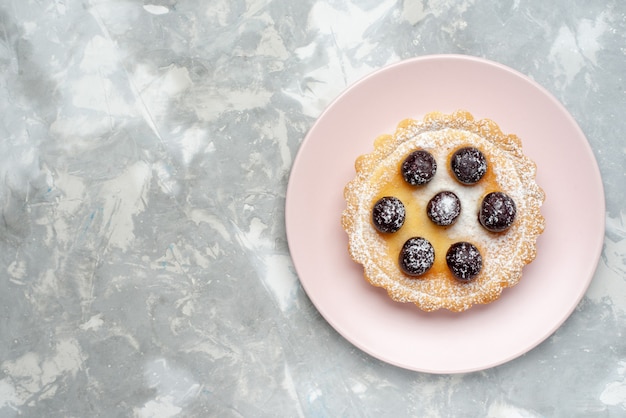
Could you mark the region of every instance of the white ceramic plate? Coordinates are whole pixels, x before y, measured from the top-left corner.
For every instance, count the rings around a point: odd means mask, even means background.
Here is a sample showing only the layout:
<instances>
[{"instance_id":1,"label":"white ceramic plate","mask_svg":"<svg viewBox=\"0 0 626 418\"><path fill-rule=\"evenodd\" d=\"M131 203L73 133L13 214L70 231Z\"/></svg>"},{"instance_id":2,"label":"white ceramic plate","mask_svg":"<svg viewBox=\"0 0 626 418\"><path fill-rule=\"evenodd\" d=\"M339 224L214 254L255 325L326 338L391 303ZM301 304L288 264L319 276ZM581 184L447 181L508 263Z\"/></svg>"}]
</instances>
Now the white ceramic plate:
<instances>
[{"instance_id":1,"label":"white ceramic plate","mask_svg":"<svg viewBox=\"0 0 626 418\"><path fill-rule=\"evenodd\" d=\"M439 55L408 60L384 68L355 83L336 99L319 118L303 141L290 175L286 204L286 225L290 252L302 285L319 312L348 341L378 359L407 369L435 373L458 373L486 369L518 357L545 340L567 319L585 293L593 276L601 251L604 233L605 200L598 167L584 134L563 106L543 88L518 72L497 63L467 56ZM353 262L347 253L347 237L339 221L344 207L343 188L354 176L354 162L357 156L372 151L374 139L380 134L393 133L398 122L406 118L419 118L431 111L452 112L459 109L469 110L477 119L489 118L498 123L504 133L515 133L522 139L524 151L538 166L537 181L547 195L542 211L546 219L546 230L539 239L537 260L525 268L521 282L513 288L505 289L500 299L488 305L474 307L460 314L443 311L424 313L413 305L392 302L384 290L369 285L363 277L361 266Z\"/></svg>"}]
</instances>

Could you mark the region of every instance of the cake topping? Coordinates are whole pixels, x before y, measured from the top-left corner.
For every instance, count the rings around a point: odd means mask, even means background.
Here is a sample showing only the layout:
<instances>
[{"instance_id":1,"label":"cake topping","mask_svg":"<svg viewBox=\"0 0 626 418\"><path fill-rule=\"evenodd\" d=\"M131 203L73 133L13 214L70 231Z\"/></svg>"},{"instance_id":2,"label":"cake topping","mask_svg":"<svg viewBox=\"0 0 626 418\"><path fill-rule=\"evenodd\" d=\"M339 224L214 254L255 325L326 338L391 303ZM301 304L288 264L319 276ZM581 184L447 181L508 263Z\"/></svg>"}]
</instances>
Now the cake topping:
<instances>
[{"instance_id":1,"label":"cake topping","mask_svg":"<svg viewBox=\"0 0 626 418\"><path fill-rule=\"evenodd\" d=\"M402 270L407 274L413 276L418 276L423 274L431 268L434 262L435 256L434 249L429 241L421 237L414 237L407 240L403 246L399 258L399 264Z\"/></svg>"},{"instance_id":2,"label":"cake topping","mask_svg":"<svg viewBox=\"0 0 626 418\"><path fill-rule=\"evenodd\" d=\"M501 232L509 228L512 224L516 215L516 205L512 198L502 192L493 192L486 195L483 199L479 213L479 222L488 230L494 232Z\"/></svg>"},{"instance_id":3,"label":"cake topping","mask_svg":"<svg viewBox=\"0 0 626 418\"><path fill-rule=\"evenodd\" d=\"M428 183L434 176L436 172L437 166L435 159L430 153L424 150L417 150L408 155L404 161L401 168L402 174L406 182L414 186Z\"/></svg>"},{"instance_id":4,"label":"cake topping","mask_svg":"<svg viewBox=\"0 0 626 418\"><path fill-rule=\"evenodd\" d=\"M466 242L458 242L451 245L446 255L446 262L454 277L461 281L468 282L475 278L480 272L482 268L482 257L478 249L473 244Z\"/></svg>"},{"instance_id":5,"label":"cake topping","mask_svg":"<svg viewBox=\"0 0 626 418\"><path fill-rule=\"evenodd\" d=\"M427 214L431 221L440 226L447 226L452 225L460 214L461 210L461 203L457 195L450 191L442 191L434 196L429 202L427 206Z\"/></svg>"},{"instance_id":6,"label":"cake topping","mask_svg":"<svg viewBox=\"0 0 626 418\"><path fill-rule=\"evenodd\" d=\"M477 183L484 175L487 170L487 162L483 153L475 147L465 147L458 150L452 155L451 162L451 169L458 181L468 185Z\"/></svg>"},{"instance_id":7,"label":"cake topping","mask_svg":"<svg viewBox=\"0 0 626 418\"><path fill-rule=\"evenodd\" d=\"M398 198L387 196L378 200L375 204L372 211L372 220L374 225L378 231L386 233L392 233L398 231L402 226L405 220L406 212L404 205Z\"/></svg>"}]
</instances>

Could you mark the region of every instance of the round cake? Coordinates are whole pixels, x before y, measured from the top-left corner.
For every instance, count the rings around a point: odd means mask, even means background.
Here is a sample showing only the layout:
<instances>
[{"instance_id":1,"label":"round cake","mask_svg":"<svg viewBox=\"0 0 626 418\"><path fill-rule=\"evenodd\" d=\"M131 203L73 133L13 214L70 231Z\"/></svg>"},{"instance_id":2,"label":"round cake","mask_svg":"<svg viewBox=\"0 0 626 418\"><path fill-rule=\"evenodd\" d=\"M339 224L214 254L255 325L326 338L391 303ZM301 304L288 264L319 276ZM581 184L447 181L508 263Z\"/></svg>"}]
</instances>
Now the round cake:
<instances>
[{"instance_id":1,"label":"round cake","mask_svg":"<svg viewBox=\"0 0 626 418\"><path fill-rule=\"evenodd\" d=\"M544 230L544 219L539 210L545 198L543 190L536 184L536 165L523 154L520 138L512 134L504 135L496 123L488 119L476 120L467 111L458 111L450 115L434 112L426 115L421 121L408 119L401 122L393 135L384 135L376 138L372 152L358 157L355 164L356 176L344 189L347 206L342 215L342 225L348 235L350 257L364 267L364 276L372 285L384 288L394 301L413 303L426 312L443 308L457 312L466 310L473 305L490 303L499 297L503 289L517 284L522 276L522 268L535 259L537 238Z\"/></svg>"}]
</instances>

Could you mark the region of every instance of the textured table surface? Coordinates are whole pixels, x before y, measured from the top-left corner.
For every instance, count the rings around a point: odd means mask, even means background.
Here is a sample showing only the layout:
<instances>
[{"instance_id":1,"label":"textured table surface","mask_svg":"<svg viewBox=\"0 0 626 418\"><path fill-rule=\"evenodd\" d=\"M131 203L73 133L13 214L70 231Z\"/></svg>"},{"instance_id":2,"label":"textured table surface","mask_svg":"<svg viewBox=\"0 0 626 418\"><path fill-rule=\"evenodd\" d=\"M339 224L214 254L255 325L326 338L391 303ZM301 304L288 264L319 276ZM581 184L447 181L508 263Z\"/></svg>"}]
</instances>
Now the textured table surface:
<instances>
[{"instance_id":1,"label":"textured table surface","mask_svg":"<svg viewBox=\"0 0 626 418\"><path fill-rule=\"evenodd\" d=\"M626 219L624 190L626 158L626 3L620 0L567 1L393 0L375 1L149 0L2 0L0 7L0 416L122 417L229 416L350 417L411 416L626 417ZM302 290L288 251L284 222L285 195L290 169L303 138L323 109L346 87L368 73L404 59L436 53L468 54L500 62L537 80L567 108L587 136L601 170L606 196L606 232L602 256L589 290L570 318L547 340L527 354L495 368L469 374L431 375L397 368L362 353L339 335L320 315Z\"/></svg>"}]
</instances>

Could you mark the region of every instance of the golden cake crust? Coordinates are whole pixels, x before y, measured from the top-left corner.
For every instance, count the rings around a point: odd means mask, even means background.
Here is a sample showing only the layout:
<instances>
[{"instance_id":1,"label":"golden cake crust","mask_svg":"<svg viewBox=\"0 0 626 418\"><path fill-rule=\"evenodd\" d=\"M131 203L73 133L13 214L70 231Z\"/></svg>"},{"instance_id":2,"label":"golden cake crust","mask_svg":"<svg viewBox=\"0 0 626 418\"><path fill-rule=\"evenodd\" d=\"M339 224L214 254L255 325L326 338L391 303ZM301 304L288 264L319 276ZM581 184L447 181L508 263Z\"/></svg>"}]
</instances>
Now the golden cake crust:
<instances>
[{"instance_id":1,"label":"golden cake crust","mask_svg":"<svg viewBox=\"0 0 626 418\"><path fill-rule=\"evenodd\" d=\"M443 308L453 311L464 311L473 305L490 303L499 297L503 289L517 284L522 276L522 268L535 259L537 238L543 232L545 221L539 210L546 196L535 180L537 166L523 154L520 138L512 134L504 135L496 123L488 119L476 120L468 111L458 111L451 114L429 113L421 120L408 119L401 122L393 135L382 135L375 140L373 152L358 157L355 164L356 177L346 185L344 193L347 205L342 215L342 225L348 235L350 257L364 267L364 276L372 285L384 288L394 301L413 303L426 312ZM489 232L478 223L477 216L482 197L492 191L502 191L514 199L517 209L515 222L504 232ZM483 262L482 269L478 276L469 282L460 282L450 272L445 263L445 251L453 242L470 241L480 250ZM418 277L407 276L399 267L398 256L402 243L414 235L429 239L435 250L435 263L429 271ZM488 161L488 170L482 180L473 186L462 185L454 178L449 169L450 156L458 149L467 146L476 147L482 151ZM406 222L398 232L391 234L380 233L372 224L372 207L381 196L398 196L406 205ZM417 187L406 184L399 173L402 162L409 153L420 148L434 155L438 168L435 177L426 185ZM426 218L425 207L431 197L442 190L452 190L460 197L462 208L461 215L456 223L448 227L436 226Z\"/></svg>"}]
</instances>

